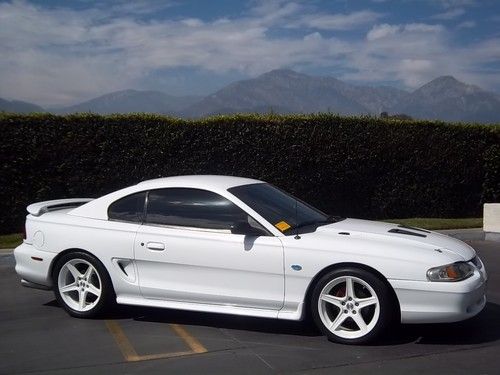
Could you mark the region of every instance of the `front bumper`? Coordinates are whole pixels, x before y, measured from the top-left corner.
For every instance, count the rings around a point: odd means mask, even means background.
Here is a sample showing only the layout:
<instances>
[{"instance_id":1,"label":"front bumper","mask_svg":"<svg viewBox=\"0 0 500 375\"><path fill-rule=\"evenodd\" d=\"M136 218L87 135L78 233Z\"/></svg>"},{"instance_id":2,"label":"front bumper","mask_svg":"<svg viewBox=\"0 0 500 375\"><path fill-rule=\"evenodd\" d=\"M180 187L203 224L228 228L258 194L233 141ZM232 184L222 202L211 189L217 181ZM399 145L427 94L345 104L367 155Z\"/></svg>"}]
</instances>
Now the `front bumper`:
<instances>
[{"instance_id":1,"label":"front bumper","mask_svg":"<svg viewBox=\"0 0 500 375\"><path fill-rule=\"evenodd\" d=\"M23 285L31 287L38 287L40 289L50 289L52 286L52 279L50 273L51 266L53 259L58 254L39 250L30 244L24 243L14 249L14 255L16 263L15 269L18 275L24 280Z\"/></svg>"},{"instance_id":2,"label":"front bumper","mask_svg":"<svg viewBox=\"0 0 500 375\"><path fill-rule=\"evenodd\" d=\"M473 275L465 280L457 282L440 282L420 281L398 280L389 280L398 298L401 309L401 323L438 323L455 322L465 320L474 316L481 312L486 304L486 291L487 277L484 265L480 270L476 269Z\"/></svg>"}]
</instances>

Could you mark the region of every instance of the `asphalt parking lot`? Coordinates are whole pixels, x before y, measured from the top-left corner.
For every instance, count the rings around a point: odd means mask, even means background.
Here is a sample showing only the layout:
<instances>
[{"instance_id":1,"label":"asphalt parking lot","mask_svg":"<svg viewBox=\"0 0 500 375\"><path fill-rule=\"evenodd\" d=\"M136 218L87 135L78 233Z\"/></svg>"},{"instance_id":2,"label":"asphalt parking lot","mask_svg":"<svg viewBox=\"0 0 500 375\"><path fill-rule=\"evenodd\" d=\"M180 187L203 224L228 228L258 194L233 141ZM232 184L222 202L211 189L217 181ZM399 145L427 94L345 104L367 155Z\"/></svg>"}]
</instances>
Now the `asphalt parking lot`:
<instances>
[{"instance_id":1,"label":"asphalt parking lot","mask_svg":"<svg viewBox=\"0 0 500 375\"><path fill-rule=\"evenodd\" d=\"M346 346L330 343L314 328L305 323L157 309L129 307L123 306L104 319L84 320L69 317L57 304L52 293L22 287L14 270L13 254L0 253L0 373L108 373L169 373L195 374L220 373L242 374L303 372L308 373L368 373L372 374L385 373L500 374L500 242L472 241L471 245L476 249L486 265L489 276L488 303L484 311L469 321L451 324L403 326L394 330L388 339L376 345L368 346Z\"/></svg>"}]
</instances>

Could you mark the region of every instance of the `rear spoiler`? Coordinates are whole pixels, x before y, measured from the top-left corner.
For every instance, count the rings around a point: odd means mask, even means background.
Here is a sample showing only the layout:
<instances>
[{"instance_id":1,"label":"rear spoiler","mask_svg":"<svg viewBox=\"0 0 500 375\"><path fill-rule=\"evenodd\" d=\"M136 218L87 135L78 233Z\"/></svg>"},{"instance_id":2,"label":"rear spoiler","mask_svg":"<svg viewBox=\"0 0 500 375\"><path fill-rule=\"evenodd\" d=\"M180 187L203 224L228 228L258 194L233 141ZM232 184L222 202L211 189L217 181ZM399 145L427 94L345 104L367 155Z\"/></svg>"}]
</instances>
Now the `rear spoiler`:
<instances>
[{"instance_id":1,"label":"rear spoiler","mask_svg":"<svg viewBox=\"0 0 500 375\"><path fill-rule=\"evenodd\" d=\"M65 199L53 200L35 203L31 204L27 207L27 211L32 215L36 216L40 216L47 212L52 211L63 209L71 208L75 208L93 200L93 198L73 198L71 199Z\"/></svg>"}]
</instances>

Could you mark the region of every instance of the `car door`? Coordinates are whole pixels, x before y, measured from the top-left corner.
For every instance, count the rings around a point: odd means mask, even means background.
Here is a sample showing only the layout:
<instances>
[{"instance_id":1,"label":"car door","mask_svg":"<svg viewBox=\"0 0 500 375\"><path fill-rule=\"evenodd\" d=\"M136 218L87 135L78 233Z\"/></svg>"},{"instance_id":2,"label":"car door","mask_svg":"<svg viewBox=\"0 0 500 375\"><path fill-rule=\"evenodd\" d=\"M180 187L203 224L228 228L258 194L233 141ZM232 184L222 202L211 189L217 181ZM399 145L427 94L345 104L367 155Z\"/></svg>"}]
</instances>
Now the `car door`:
<instances>
[{"instance_id":1,"label":"car door","mask_svg":"<svg viewBox=\"0 0 500 375\"><path fill-rule=\"evenodd\" d=\"M278 310L283 306L284 292L283 251L281 241L269 233L238 206L226 198L211 191L187 188L167 188L149 191L147 198L147 210L145 221L138 230L134 248L141 292L145 298L160 299L195 303L219 304L254 308ZM264 235L252 236L231 233L230 227L240 221L246 221L251 225L262 229Z\"/></svg>"}]
</instances>

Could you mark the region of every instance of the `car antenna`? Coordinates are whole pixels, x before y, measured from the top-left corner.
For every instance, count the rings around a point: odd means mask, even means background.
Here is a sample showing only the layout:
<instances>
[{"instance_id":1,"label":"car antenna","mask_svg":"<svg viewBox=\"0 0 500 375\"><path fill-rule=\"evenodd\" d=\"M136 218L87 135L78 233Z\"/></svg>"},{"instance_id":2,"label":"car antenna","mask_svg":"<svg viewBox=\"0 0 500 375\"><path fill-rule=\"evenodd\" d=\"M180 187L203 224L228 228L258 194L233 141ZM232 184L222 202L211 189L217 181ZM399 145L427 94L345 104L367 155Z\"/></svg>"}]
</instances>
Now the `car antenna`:
<instances>
[{"instance_id":1,"label":"car antenna","mask_svg":"<svg viewBox=\"0 0 500 375\"><path fill-rule=\"evenodd\" d=\"M295 217L296 233L294 237L295 240L301 239L301 238L299 234L298 214L298 201L296 197L295 200Z\"/></svg>"}]
</instances>

